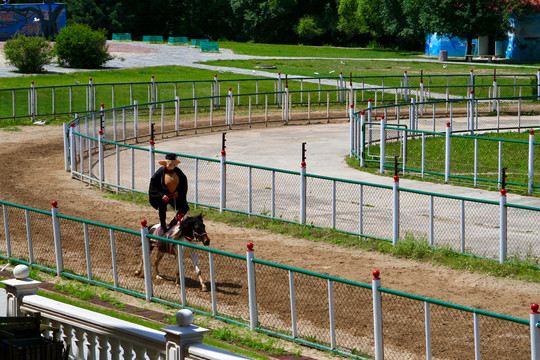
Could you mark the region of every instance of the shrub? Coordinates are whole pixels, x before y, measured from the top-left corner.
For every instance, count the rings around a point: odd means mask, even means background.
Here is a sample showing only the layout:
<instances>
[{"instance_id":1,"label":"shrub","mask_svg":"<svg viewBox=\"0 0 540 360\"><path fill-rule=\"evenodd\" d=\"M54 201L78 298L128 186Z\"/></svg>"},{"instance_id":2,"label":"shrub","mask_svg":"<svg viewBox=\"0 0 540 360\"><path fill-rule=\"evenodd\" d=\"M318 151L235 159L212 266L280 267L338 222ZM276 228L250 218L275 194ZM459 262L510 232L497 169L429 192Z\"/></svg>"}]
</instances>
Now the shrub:
<instances>
[{"instance_id":1,"label":"shrub","mask_svg":"<svg viewBox=\"0 0 540 360\"><path fill-rule=\"evenodd\" d=\"M309 15L306 15L300 19L298 23L295 28L295 31L301 39L311 42L315 39L323 34L324 30L319 27L318 26L314 17Z\"/></svg>"},{"instance_id":2,"label":"shrub","mask_svg":"<svg viewBox=\"0 0 540 360\"><path fill-rule=\"evenodd\" d=\"M51 64L54 58L54 52L51 43L42 37L27 37L21 34L16 34L14 38L5 42L4 53L8 63L16 67L19 72L26 73L39 73L44 72L44 66Z\"/></svg>"},{"instance_id":3,"label":"shrub","mask_svg":"<svg viewBox=\"0 0 540 360\"><path fill-rule=\"evenodd\" d=\"M55 50L58 57L59 64L66 67L92 69L102 67L105 63L113 58L107 51L105 30L92 30L88 25L75 23L67 26L60 31L56 38Z\"/></svg>"}]
</instances>

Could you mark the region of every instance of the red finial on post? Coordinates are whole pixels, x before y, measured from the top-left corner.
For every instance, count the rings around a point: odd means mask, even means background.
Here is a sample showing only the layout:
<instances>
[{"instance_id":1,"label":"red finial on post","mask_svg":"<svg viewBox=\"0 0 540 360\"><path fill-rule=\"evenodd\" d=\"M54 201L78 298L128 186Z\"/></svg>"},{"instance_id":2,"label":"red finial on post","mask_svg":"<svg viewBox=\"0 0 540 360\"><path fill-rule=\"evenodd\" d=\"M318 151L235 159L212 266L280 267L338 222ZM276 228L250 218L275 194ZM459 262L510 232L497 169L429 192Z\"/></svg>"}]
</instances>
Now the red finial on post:
<instances>
[{"instance_id":1,"label":"red finial on post","mask_svg":"<svg viewBox=\"0 0 540 360\"><path fill-rule=\"evenodd\" d=\"M474 92L474 90L470 90L470 94L473 94Z\"/></svg>"},{"instance_id":2,"label":"red finial on post","mask_svg":"<svg viewBox=\"0 0 540 360\"><path fill-rule=\"evenodd\" d=\"M529 135L534 135L534 130L532 129L530 129L529 133L531 134Z\"/></svg>"},{"instance_id":3,"label":"red finial on post","mask_svg":"<svg viewBox=\"0 0 540 360\"><path fill-rule=\"evenodd\" d=\"M472 74L473 70L473 69L471 69L470 71Z\"/></svg>"},{"instance_id":4,"label":"red finial on post","mask_svg":"<svg viewBox=\"0 0 540 360\"><path fill-rule=\"evenodd\" d=\"M104 108L104 103L101 103L101 108Z\"/></svg>"},{"instance_id":5,"label":"red finial on post","mask_svg":"<svg viewBox=\"0 0 540 360\"><path fill-rule=\"evenodd\" d=\"M447 127L450 127L450 122L448 122L446 123Z\"/></svg>"},{"instance_id":6,"label":"red finial on post","mask_svg":"<svg viewBox=\"0 0 540 360\"><path fill-rule=\"evenodd\" d=\"M98 135L103 135L103 131L101 128L98 133L100 134Z\"/></svg>"},{"instance_id":7,"label":"red finial on post","mask_svg":"<svg viewBox=\"0 0 540 360\"><path fill-rule=\"evenodd\" d=\"M75 123L73 121L71 124L70 122L70 127L75 127Z\"/></svg>"},{"instance_id":8,"label":"red finial on post","mask_svg":"<svg viewBox=\"0 0 540 360\"><path fill-rule=\"evenodd\" d=\"M506 196L507 192L506 193L506 189L502 188L500 192L501 192L501 196Z\"/></svg>"},{"instance_id":9,"label":"red finial on post","mask_svg":"<svg viewBox=\"0 0 540 360\"><path fill-rule=\"evenodd\" d=\"M534 303L531 306L531 311L532 309L531 313L534 314L538 314L539 306L538 304Z\"/></svg>"},{"instance_id":10,"label":"red finial on post","mask_svg":"<svg viewBox=\"0 0 540 360\"><path fill-rule=\"evenodd\" d=\"M91 78L90 76L89 81L92 81L92 77Z\"/></svg>"},{"instance_id":11,"label":"red finial on post","mask_svg":"<svg viewBox=\"0 0 540 360\"><path fill-rule=\"evenodd\" d=\"M154 79L154 75L151 75L151 78Z\"/></svg>"},{"instance_id":12,"label":"red finial on post","mask_svg":"<svg viewBox=\"0 0 540 360\"><path fill-rule=\"evenodd\" d=\"M141 226L143 227L147 227L147 220L143 219L141 222Z\"/></svg>"},{"instance_id":13,"label":"red finial on post","mask_svg":"<svg viewBox=\"0 0 540 360\"><path fill-rule=\"evenodd\" d=\"M306 162L304 161L301 162L301 167L304 168L306 167Z\"/></svg>"},{"instance_id":14,"label":"red finial on post","mask_svg":"<svg viewBox=\"0 0 540 360\"><path fill-rule=\"evenodd\" d=\"M34 81L31 81L31 84L34 85Z\"/></svg>"},{"instance_id":15,"label":"red finial on post","mask_svg":"<svg viewBox=\"0 0 540 360\"><path fill-rule=\"evenodd\" d=\"M247 250L249 251L253 251L253 246L254 248L253 242L252 244L251 242L247 244Z\"/></svg>"},{"instance_id":16,"label":"red finial on post","mask_svg":"<svg viewBox=\"0 0 540 360\"><path fill-rule=\"evenodd\" d=\"M370 98L369 97L368 102L371 102L373 100Z\"/></svg>"},{"instance_id":17,"label":"red finial on post","mask_svg":"<svg viewBox=\"0 0 540 360\"><path fill-rule=\"evenodd\" d=\"M407 70L405 70L404 73L407 74Z\"/></svg>"},{"instance_id":18,"label":"red finial on post","mask_svg":"<svg viewBox=\"0 0 540 360\"><path fill-rule=\"evenodd\" d=\"M221 151L221 156L226 156L226 151L224 150Z\"/></svg>"},{"instance_id":19,"label":"red finial on post","mask_svg":"<svg viewBox=\"0 0 540 360\"><path fill-rule=\"evenodd\" d=\"M396 175L393 177L394 181L395 182L399 182L399 177L400 176Z\"/></svg>"},{"instance_id":20,"label":"red finial on post","mask_svg":"<svg viewBox=\"0 0 540 360\"><path fill-rule=\"evenodd\" d=\"M155 145L155 141L153 140L154 139L150 140L150 145L153 146Z\"/></svg>"},{"instance_id":21,"label":"red finial on post","mask_svg":"<svg viewBox=\"0 0 540 360\"><path fill-rule=\"evenodd\" d=\"M383 114L381 117L381 120L384 120L385 118L385 116Z\"/></svg>"},{"instance_id":22,"label":"red finial on post","mask_svg":"<svg viewBox=\"0 0 540 360\"><path fill-rule=\"evenodd\" d=\"M232 91L232 88L229 88L229 91Z\"/></svg>"},{"instance_id":23,"label":"red finial on post","mask_svg":"<svg viewBox=\"0 0 540 360\"><path fill-rule=\"evenodd\" d=\"M380 272L378 270L374 270L372 274L373 274L373 280L380 280Z\"/></svg>"},{"instance_id":24,"label":"red finial on post","mask_svg":"<svg viewBox=\"0 0 540 360\"><path fill-rule=\"evenodd\" d=\"M365 115L365 111L363 109L361 112L361 115Z\"/></svg>"},{"instance_id":25,"label":"red finial on post","mask_svg":"<svg viewBox=\"0 0 540 360\"><path fill-rule=\"evenodd\" d=\"M352 104L350 106L352 110L354 108L354 104Z\"/></svg>"},{"instance_id":26,"label":"red finial on post","mask_svg":"<svg viewBox=\"0 0 540 360\"><path fill-rule=\"evenodd\" d=\"M52 201L52 206L53 208L57 208L58 206L57 201Z\"/></svg>"}]
</instances>

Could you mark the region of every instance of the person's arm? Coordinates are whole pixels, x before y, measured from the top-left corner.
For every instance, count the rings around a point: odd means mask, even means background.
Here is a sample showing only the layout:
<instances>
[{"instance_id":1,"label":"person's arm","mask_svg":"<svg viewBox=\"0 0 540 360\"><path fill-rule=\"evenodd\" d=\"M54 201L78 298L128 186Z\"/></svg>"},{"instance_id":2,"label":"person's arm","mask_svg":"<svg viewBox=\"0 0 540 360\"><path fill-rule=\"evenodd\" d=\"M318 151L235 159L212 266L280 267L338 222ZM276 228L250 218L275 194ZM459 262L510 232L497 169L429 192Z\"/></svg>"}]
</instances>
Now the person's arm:
<instances>
[{"instance_id":1,"label":"person's arm","mask_svg":"<svg viewBox=\"0 0 540 360\"><path fill-rule=\"evenodd\" d=\"M158 198L162 200L164 195L168 195L168 190L166 193L162 185L161 181L162 177L162 173L161 169L158 169L151 178L149 188L149 197L152 198Z\"/></svg>"}]
</instances>

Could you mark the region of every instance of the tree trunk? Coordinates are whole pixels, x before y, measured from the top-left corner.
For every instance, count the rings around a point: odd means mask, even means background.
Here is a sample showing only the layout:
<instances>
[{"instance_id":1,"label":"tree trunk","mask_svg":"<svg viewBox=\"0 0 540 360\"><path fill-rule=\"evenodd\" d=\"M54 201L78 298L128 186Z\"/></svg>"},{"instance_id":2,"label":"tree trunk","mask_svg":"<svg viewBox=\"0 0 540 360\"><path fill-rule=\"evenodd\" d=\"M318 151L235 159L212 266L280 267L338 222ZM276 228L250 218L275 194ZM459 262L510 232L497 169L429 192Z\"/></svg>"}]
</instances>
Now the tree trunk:
<instances>
[{"instance_id":1,"label":"tree trunk","mask_svg":"<svg viewBox=\"0 0 540 360\"><path fill-rule=\"evenodd\" d=\"M472 39L473 41L472 37L468 36L467 39L467 46L466 55L472 55Z\"/></svg>"}]
</instances>

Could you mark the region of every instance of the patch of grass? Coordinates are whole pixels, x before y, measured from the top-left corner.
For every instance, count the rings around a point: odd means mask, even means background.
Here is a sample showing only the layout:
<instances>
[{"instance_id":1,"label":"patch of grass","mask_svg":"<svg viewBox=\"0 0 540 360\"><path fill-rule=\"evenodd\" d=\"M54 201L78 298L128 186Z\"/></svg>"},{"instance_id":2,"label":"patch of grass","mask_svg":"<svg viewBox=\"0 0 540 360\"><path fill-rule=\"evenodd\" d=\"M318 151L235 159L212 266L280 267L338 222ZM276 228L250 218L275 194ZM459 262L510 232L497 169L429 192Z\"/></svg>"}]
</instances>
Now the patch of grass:
<instances>
[{"instance_id":1,"label":"patch of grass","mask_svg":"<svg viewBox=\"0 0 540 360\"><path fill-rule=\"evenodd\" d=\"M498 169L499 140L509 140L502 143L502 151L503 167L507 168L506 172L507 190L517 194L527 194L528 186L528 148L529 134L528 130L523 132L487 133L478 135L478 150L477 185L486 188L497 191ZM442 175L425 173L424 179L420 177L420 171L422 167L422 141L420 137L407 139L407 169L409 169L404 177L419 180L442 183L444 179L445 165L444 153L445 141L445 136L426 136L425 143L425 171L434 172ZM474 156L474 139L467 137L451 136L451 174L460 178L450 176L450 182L465 186L474 187ZM349 166L368 172L380 174L378 160L374 162L366 161L366 167L360 169L358 160L347 157L346 161ZM386 156L400 155L402 142L386 142ZM379 144L370 147L370 154L379 154ZM534 161L534 173L540 173L540 161ZM386 176L394 176L393 167L387 167ZM535 185L540 185L540 180L535 179ZM533 193L534 196L540 196L539 192ZM387 162L387 166L393 163ZM523 154L517 157L516 154ZM411 169L418 170L413 172Z\"/></svg>"},{"instance_id":2,"label":"patch of grass","mask_svg":"<svg viewBox=\"0 0 540 360\"><path fill-rule=\"evenodd\" d=\"M228 328L223 328L212 330L212 337L221 340L241 346L247 347L251 349L267 352L273 355L282 355L286 353L285 349L278 345L278 340L274 338L263 338L260 336L254 336L251 334L244 335L239 333L236 328L226 327Z\"/></svg>"},{"instance_id":3,"label":"patch of grass","mask_svg":"<svg viewBox=\"0 0 540 360\"><path fill-rule=\"evenodd\" d=\"M352 48L324 46L291 45L273 44L265 44L249 42L241 43L242 42L219 41L220 48L232 49L235 54L262 56L268 56L308 57L321 57L344 58L413 58L424 54L420 52L397 51L393 50L362 48Z\"/></svg>"},{"instance_id":4,"label":"patch of grass","mask_svg":"<svg viewBox=\"0 0 540 360\"><path fill-rule=\"evenodd\" d=\"M4 127L0 130L4 131L9 132L21 132L22 130L20 128L12 126L6 126L8 127Z\"/></svg>"}]
</instances>

